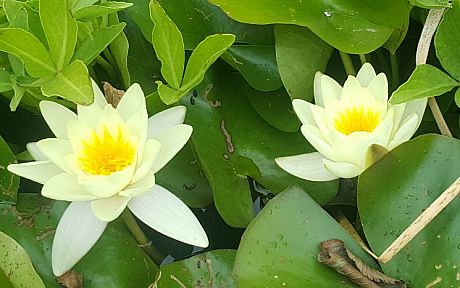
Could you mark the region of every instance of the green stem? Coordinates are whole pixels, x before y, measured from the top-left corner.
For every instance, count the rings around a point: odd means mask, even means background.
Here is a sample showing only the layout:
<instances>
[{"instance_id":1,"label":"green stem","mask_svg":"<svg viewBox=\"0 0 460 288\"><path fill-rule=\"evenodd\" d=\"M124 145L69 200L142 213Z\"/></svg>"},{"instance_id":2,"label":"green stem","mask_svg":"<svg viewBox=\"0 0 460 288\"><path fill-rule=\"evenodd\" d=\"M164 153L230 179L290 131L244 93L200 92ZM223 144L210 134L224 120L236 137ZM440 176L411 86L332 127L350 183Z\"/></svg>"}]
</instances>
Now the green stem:
<instances>
[{"instance_id":1,"label":"green stem","mask_svg":"<svg viewBox=\"0 0 460 288\"><path fill-rule=\"evenodd\" d=\"M359 54L359 57L362 65L366 63L367 62L368 62L366 58L366 55L364 54Z\"/></svg>"},{"instance_id":2,"label":"green stem","mask_svg":"<svg viewBox=\"0 0 460 288\"><path fill-rule=\"evenodd\" d=\"M111 64L113 67L118 68L117 63L117 61L116 61L108 47L105 49L104 49L103 53L104 55Z\"/></svg>"},{"instance_id":3,"label":"green stem","mask_svg":"<svg viewBox=\"0 0 460 288\"><path fill-rule=\"evenodd\" d=\"M115 70L111 64L109 62L99 55L96 58L96 62L103 67L112 79L116 79L116 74Z\"/></svg>"},{"instance_id":4,"label":"green stem","mask_svg":"<svg viewBox=\"0 0 460 288\"><path fill-rule=\"evenodd\" d=\"M391 54L390 52L390 57L392 76L392 86L393 90L397 88L399 85L399 65L398 61L399 62L397 57L396 54Z\"/></svg>"},{"instance_id":5,"label":"green stem","mask_svg":"<svg viewBox=\"0 0 460 288\"><path fill-rule=\"evenodd\" d=\"M159 251L155 248L139 226L135 218L129 210L130 209L125 209L121 216L129 230L136 240L141 248L146 252L155 263L159 266L164 258Z\"/></svg>"},{"instance_id":6,"label":"green stem","mask_svg":"<svg viewBox=\"0 0 460 288\"><path fill-rule=\"evenodd\" d=\"M94 69L93 65L89 66L88 65L88 70L91 78L97 83L99 84L101 83L98 78Z\"/></svg>"},{"instance_id":7,"label":"green stem","mask_svg":"<svg viewBox=\"0 0 460 288\"><path fill-rule=\"evenodd\" d=\"M339 53L344 67L347 74L355 76L356 74L356 72L351 59L350 55L346 53L339 50Z\"/></svg>"}]
</instances>

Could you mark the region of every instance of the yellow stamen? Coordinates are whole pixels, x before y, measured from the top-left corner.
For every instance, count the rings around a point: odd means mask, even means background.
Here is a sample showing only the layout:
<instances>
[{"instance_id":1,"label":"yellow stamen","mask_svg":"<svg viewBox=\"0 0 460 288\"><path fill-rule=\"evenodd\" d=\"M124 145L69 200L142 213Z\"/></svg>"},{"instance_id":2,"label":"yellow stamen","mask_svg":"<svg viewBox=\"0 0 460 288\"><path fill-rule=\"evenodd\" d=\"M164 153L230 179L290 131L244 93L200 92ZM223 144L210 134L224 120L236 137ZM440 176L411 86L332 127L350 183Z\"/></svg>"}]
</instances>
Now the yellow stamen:
<instances>
[{"instance_id":1,"label":"yellow stamen","mask_svg":"<svg viewBox=\"0 0 460 288\"><path fill-rule=\"evenodd\" d=\"M337 130L346 135L348 135L353 132L362 131L371 132L377 127L380 122L380 113L366 107L348 107L338 113L334 119L334 125Z\"/></svg>"},{"instance_id":2,"label":"yellow stamen","mask_svg":"<svg viewBox=\"0 0 460 288\"><path fill-rule=\"evenodd\" d=\"M82 141L82 152L78 158L81 168L86 172L93 175L109 175L117 171L121 171L132 163L134 159L136 149L124 134L120 126L116 136L110 134L107 127L103 127L103 131L98 135L94 130L87 141Z\"/></svg>"}]
</instances>

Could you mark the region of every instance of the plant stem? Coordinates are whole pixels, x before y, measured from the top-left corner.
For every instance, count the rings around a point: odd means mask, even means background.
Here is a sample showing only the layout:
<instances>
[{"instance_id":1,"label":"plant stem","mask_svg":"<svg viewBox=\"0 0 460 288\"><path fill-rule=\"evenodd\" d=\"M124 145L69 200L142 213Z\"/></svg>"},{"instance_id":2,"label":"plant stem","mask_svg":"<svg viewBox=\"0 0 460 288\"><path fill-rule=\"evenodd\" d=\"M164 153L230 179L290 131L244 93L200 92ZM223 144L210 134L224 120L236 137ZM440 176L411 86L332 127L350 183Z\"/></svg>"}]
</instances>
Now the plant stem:
<instances>
[{"instance_id":1,"label":"plant stem","mask_svg":"<svg viewBox=\"0 0 460 288\"><path fill-rule=\"evenodd\" d=\"M438 105L437 102L434 97L429 97L428 99L428 103L434 117L437 125L442 135L447 136L452 138L453 136L446 122Z\"/></svg>"},{"instance_id":2,"label":"plant stem","mask_svg":"<svg viewBox=\"0 0 460 288\"><path fill-rule=\"evenodd\" d=\"M364 54L359 54L359 57L362 65L366 63L367 62L368 62L366 58L366 55Z\"/></svg>"},{"instance_id":3,"label":"plant stem","mask_svg":"<svg viewBox=\"0 0 460 288\"><path fill-rule=\"evenodd\" d=\"M116 79L116 74L115 70L111 64L101 56L99 54L96 58L96 63L97 63L103 67L112 79Z\"/></svg>"},{"instance_id":4,"label":"plant stem","mask_svg":"<svg viewBox=\"0 0 460 288\"><path fill-rule=\"evenodd\" d=\"M130 209L125 209L121 215L126 225L140 246L150 257L159 267L164 258L159 251L155 248L139 226L135 218L129 210Z\"/></svg>"},{"instance_id":5,"label":"plant stem","mask_svg":"<svg viewBox=\"0 0 460 288\"><path fill-rule=\"evenodd\" d=\"M339 54L341 58L343 65L347 74L355 76L356 74L355 68L354 68L350 55L346 53L339 50Z\"/></svg>"},{"instance_id":6,"label":"plant stem","mask_svg":"<svg viewBox=\"0 0 460 288\"><path fill-rule=\"evenodd\" d=\"M396 54L391 54L390 52L390 57L392 76L392 82L391 82L393 90L397 88L399 85L399 65L398 61L399 62L397 57Z\"/></svg>"}]
</instances>

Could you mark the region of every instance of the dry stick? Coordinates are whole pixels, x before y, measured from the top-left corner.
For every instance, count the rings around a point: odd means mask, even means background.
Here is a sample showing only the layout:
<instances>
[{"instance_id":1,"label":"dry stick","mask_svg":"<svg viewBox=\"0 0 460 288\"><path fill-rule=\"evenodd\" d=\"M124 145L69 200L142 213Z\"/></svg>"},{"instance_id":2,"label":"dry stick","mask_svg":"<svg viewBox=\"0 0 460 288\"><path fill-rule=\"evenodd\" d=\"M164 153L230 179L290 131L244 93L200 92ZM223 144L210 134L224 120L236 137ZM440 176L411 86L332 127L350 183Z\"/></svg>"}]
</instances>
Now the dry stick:
<instances>
[{"instance_id":1,"label":"dry stick","mask_svg":"<svg viewBox=\"0 0 460 288\"><path fill-rule=\"evenodd\" d=\"M388 247L378 259L380 261L383 263L390 261L393 257L395 255L412 240L415 236L431 222L448 204L460 194L460 176L455 182L444 191L442 195L435 200L423 213L419 215L411 225Z\"/></svg>"},{"instance_id":2,"label":"dry stick","mask_svg":"<svg viewBox=\"0 0 460 288\"><path fill-rule=\"evenodd\" d=\"M377 259L383 263L385 263L389 261L398 253L422 230L454 199L460 194L460 177L447 189L421 214L417 218ZM432 38L443 15L445 9L431 9L427 18L417 47L416 62L417 65L425 64L427 59L428 54ZM446 136L453 137L434 98L430 97L428 102L435 118L438 126L442 134Z\"/></svg>"},{"instance_id":3,"label":"dry stick","mask_svg":"<svg viewBox=\"0 0 460 288\"><path fill-rule=\"evenodd\" d=\"M426 63L427 58L433 36L444 13L445 9L432 9L429 13L422 31L420 39L418 43L416 54L416 65L421 65ZM453 137L434 97L428 97L428 103L432 111L433 115L442 135Z\"/></svg>"}]
</instances>

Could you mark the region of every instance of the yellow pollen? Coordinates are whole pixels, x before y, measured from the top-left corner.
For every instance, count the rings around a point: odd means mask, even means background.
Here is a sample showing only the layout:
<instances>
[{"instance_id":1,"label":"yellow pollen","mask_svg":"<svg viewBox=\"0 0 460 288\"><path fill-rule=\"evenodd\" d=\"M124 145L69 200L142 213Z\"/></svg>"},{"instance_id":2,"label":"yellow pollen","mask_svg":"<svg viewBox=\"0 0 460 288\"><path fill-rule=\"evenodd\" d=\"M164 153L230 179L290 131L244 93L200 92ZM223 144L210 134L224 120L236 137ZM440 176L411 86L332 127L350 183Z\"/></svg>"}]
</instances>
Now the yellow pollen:
<instances>
[{"instance_id":1,"label":"yellow pollen","mask_svg":"<svg viewBox=\"0 0 460 288\"><path fill-rule=\"evenodd\" d=\"M133 162L135 154L135 148L132 143L127 140L120 126L116 136L110 134L106 127L104 126L102 135L98 135L94 130L87 141L82 141L83 148L81 153L78 158L81 168L86 172L93 175L109 175L117 171L121 171Z\"/></svg>"},{"instance_id":2,"label":"yellow pollen","mask_svg":"<svg viewBox=\"0 0 460 288\"><path fill-rule=\"evenodd\" d=\"M334 121L334 125L337 130L346 135L348 135L353 132L362 131L371 132L377 127L380 122L380 113L371 109L362 107L349 107L339 112Z\"/></svg>"}]
</instances>

